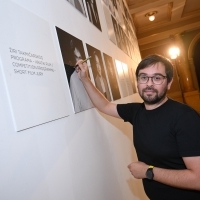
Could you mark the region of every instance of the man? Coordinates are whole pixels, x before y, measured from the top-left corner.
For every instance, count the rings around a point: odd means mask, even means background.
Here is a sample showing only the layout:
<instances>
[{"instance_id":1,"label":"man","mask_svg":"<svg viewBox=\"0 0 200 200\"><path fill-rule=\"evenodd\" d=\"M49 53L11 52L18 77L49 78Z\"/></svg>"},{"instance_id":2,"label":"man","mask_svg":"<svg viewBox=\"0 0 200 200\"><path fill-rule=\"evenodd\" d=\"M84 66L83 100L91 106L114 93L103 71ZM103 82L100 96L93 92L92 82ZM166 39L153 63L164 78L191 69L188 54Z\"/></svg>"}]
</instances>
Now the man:
<instances>
[{"instance_id":1,"label":"man","mask_svg":"<svg viewBox=\"0 0 200 200\"><path fill-rule=\"evenodd\" d=\"M173 76L173 68L170 62L164 57L157 55L152 55L147 57L139 63L136 72L138 90L140 95L144 102L143 103L115 104L108 101L104 97L93 85L87 76L87 65L78 60L79 68L78 75L87 91L95 107L104 113L124 120L130 122L133 126L133 139L139 161L130 163L128 167L132 175L138 179L142 179L145 191L148 197L152 200L200 200L200 115L188 106L172 100L167 97L166 93L171 87Z\"/></svg>"},{"instance_id":2,"label":"man","mask_svg":"<svg viewBox=\"0 0 200 200\"><path fill-rule=\"evenodd\" d=\"M95 82L96 86L101 93L102 93L110 102L111 98L108 86L106 79L102 76L102 67L98 56L94 51L94 54L93 55L97 74L95 78Z\"/></svg>"}]
</instances>

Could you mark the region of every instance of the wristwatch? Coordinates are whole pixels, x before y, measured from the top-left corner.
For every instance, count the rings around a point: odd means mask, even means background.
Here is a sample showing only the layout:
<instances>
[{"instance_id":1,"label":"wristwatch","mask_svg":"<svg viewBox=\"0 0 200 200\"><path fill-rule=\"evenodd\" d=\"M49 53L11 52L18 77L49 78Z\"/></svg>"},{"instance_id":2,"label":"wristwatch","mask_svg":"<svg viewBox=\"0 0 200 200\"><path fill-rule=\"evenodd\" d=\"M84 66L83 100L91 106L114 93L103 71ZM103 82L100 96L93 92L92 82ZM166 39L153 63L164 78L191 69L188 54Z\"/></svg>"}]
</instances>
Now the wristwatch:
<instances>
[{"instance_id":1,"label":"wristwatch","mask_svg":"<svg viewBox=\"0 0 200 200\"><path fill-rule=\"evenodd\" d=\"M153 170L154 166L150 165L147 170L146 173L146 178L150 180L153 180L154 175Z\"/></svg>"}]
</instances>

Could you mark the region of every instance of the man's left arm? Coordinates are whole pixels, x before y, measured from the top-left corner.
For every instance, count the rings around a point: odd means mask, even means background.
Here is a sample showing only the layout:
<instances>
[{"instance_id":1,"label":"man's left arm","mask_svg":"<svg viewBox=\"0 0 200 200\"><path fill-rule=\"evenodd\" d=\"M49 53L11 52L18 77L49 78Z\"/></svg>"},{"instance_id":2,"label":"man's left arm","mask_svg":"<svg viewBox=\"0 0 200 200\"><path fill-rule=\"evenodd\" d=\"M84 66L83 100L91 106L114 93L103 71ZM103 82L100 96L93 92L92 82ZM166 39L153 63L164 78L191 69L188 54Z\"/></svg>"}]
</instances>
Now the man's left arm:
<instances>
[{"instance_id":1,"label":"man's left arm","mask_svg":"<svg viewBox=\"0 0 200 200\"><path fill-rule=\"evenodd\" d=\"M200 190L200 156L197 156L193 157L183 157L183 160L185 164L187 169L181 170L167 169L159 168L155 166L154 166L153 170L154 176L153 180L170 186L184 189L199 190ZM140 179L146 178L146 172L149 166L149 165L146 164L142 162L138 161L139 162L134 162L127 166L132 174L135 178Z\"/></svg>"}]
</instances>

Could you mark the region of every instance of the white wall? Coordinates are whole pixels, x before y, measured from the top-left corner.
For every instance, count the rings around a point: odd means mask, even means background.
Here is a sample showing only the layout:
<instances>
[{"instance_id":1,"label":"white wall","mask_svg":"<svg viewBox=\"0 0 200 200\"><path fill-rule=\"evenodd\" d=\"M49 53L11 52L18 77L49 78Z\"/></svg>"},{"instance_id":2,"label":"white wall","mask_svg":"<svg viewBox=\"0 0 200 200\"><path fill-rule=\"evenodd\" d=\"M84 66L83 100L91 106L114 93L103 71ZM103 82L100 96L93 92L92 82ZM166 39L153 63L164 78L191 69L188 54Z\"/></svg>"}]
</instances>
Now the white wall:
<instances>
[{"instance_id":1,"label":"white wall","mask_svg":"<svg viewBox=\"0 0 200 200\"><path fill-rule=\"evenodd\" d=\"M22 131L16 133L14 125L5 83L2 66L0 68L0 181L0 199L3 200L89 200L145 200L147 198L143 191L141 181L134 179L127 168L128 164L137 159L135 153L132 143L132 127L128 123L124 123L122 120L103 115L94 108L74 115L74 113L71 101L67 101L70 97L68 86L66 84L66 78L63 72L62 59L60 52L55 30L55 26L59 27L87 43L97 48L103 52L129 65L135 65L137 64L120 50L108 39L102 4L100 0L97 0L97 4L103 32L101 32L97 29L81 14L65 0L56 1L52 0L36 0L32 1L28 0L6 0L13 4L18 4L28 11L36 15L49 22L51 30L57 59L58 59L60 74L66 98L66 103L68 107L70 116ZM122 103L136 101L140 101L138 94L135 94L116 101L116 103ZM5 6L6 2L0 2L0 7Z\"/></svg>"}]
</instances>

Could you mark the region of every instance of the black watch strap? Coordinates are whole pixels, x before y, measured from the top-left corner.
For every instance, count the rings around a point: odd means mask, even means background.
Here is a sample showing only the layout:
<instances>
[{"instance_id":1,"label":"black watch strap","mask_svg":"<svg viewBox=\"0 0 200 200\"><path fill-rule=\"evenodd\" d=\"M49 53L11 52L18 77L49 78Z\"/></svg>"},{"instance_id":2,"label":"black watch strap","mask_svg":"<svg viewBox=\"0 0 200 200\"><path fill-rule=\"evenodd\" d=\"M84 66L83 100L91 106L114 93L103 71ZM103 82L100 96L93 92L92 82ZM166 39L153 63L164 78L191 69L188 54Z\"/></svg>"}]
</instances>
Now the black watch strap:
<instances>
[{"instance_id":1,"label":"black watch strap","mask_svg":"<svg viewBox=\"0 0 200 200\"><path fill-rule=\"evenodd\" d=\"M154 166L150 165L147 170L146 173L146 178L150 180L153 180L154 175L153 170Z\"/></svg>"}]
</instances>

